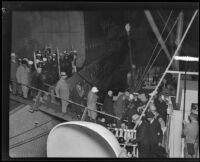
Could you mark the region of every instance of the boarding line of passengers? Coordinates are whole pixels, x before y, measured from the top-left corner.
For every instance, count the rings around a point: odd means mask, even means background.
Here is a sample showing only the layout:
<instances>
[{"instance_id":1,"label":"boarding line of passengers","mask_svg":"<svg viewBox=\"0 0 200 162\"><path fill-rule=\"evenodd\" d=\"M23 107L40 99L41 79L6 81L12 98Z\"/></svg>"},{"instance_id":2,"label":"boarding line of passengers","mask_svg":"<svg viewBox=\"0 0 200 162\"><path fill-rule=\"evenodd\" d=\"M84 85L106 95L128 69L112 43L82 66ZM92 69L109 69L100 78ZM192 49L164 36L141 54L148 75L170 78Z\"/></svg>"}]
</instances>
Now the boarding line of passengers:
<instances>
[{"instance_id":1,"label":"boarding line of passengers","mask_svg":"<svg viewBox=\"0 0 200 162\"><path fill-rule=\"evenodd\" d=\"M26 85L31 85L39 89L51 92L51 102L56 103L56 99L53 96L54 92L58 98L63 98L67 100L61 100L62 110L63 113L67 113L67 109L69 104L67 101L70 97L74 101L78 103L89 107L94 110L97 110L97 106L98 94L99 91L97 87L92 87L88 93L83 82L78 83L70 94L69 87L66 81L68 77L67 73L64 71L61 72L61 76L59 80L58 79L55 85L55 88L51 88L47 89L44 84L45 79L45 75L42 74L43 69L42 64L38 64L37 68L38 69L34 70L33 62L27 59L23 59L19 64L16 59L16 56L13 52L11 55L11 79L17 82L11 82L10 90L11 90L13 94L18 94L22 95L25 100L30 96L33 97L33 101L38 96L40 96L40 102L44 102L45 94L41 95L41 92L30 90ZM137 139L129 141L133 143L138 143L139 157L156 157L161 156L164 152L158 152L158 148L163 145L163 135L166 131L167 111L166 97L170 94L166 94L166 88L168 93L174 94L174 90L169 85L166 85L167 81L165 79L157 95L155 96L153 101L150 105L147 112L139 124L137 128ZM116 123L116 127L120 128L123 124L127 129L132 129L139 118L144 107L147 101L149 96L145 94L132 93L130 90L125 92L119 92L117 96L113 96L113 93L110 89L105 97L102 110L107 113L118 117L122 120L114 120L110 117L100 115L93 111L87 111L88 120L102 124L103 123L106 125ZM72 108L80 115L82 114L84 109L77 105L71 104ZM105 119L100 121L99 119ZM35 110L31 110L32 112Z\"/></svg>"}]
</instances>

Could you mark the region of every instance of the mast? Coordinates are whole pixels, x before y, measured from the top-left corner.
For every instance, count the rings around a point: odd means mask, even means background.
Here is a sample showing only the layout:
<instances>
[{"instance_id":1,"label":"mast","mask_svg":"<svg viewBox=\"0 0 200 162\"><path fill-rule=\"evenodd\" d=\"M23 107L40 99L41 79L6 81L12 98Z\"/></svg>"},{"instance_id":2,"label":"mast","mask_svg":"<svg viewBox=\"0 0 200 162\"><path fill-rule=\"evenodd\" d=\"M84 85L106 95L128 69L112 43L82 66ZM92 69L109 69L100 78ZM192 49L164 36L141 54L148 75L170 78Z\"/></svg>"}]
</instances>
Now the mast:
<instances>
[{"instance_id":1,"label":"mast","mask_svg":"<svg viewBox=\"0 0 200 162\"><path fill-rule=\"evenodd\" d=\"M181 11L179 15L179 20L177 26L177 37L175 41L175 43L177 46L180 42L182 36L183 26L184 15L182 11ZM179 70L179 61L174 61L176 68L176 70ZM177 52L177 56L181 55L180 54L181 49Z\"/></svg>"}]
</instances>

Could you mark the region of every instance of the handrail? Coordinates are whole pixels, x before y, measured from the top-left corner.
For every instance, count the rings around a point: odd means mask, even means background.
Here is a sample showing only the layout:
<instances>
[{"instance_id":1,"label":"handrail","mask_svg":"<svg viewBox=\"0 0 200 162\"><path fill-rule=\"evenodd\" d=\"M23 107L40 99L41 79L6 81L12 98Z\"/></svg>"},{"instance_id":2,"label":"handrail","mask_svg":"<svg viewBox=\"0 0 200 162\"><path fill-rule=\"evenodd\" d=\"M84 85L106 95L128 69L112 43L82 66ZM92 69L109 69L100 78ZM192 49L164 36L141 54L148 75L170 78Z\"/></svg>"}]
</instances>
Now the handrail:
<instances>
[{"instance_id":1,"label":"handrail","mask_svg":"<svg viewBox=\"0 0 200 162\"><path fill-rule=\"evenodd\" d=\"M47 83L44 83L44 85L54 88L56 87L54 86L53 86ZM98 102L97 103L97 104L103 106L103 104Z\"/></svg>"},{"instance_id":2,"label":"handrail","mask_svg":"<svg viewBox=\"0 0 200 162\"><path fill-rule=\"evenodd\" d=\"M101 114L104 115L114 118L118 120L120 120L120 118L116 116L108 114L104 112L96 110L91 109L91 108L77 103L70 100L65 99L60 97L57 97L56 95L52 95L55 97L60 98L60 99L76 105L81 107L86 108L91 111L93 111ZM21 83L20 84L36 90L47 94L51 94L49 92L42 90L39 89L25 84ZM11 81L19 84L19 83L13 80L9 80Z\"/></svg>"}]
</instances>

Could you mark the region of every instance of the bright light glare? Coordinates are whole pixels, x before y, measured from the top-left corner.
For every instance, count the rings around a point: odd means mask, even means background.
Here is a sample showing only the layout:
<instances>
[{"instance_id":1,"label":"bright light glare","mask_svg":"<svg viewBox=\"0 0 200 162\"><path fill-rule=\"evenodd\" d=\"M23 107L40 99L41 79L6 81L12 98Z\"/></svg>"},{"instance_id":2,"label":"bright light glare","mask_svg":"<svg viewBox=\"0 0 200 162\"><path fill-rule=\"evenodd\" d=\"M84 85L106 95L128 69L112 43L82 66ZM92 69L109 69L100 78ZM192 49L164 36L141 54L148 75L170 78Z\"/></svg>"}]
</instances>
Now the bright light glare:
<instances>
[{"instance_id":1,"label":"bright light glare","mask_svg":"<svg viewBox=\"0 0 200 162\"><path fill-rule=\"evenodd\" d=\"M187 61L197 61L198 63L199 59L198 57L184 56L174 56L175 61L176 60Z\"/></svg>"}]
</instances>

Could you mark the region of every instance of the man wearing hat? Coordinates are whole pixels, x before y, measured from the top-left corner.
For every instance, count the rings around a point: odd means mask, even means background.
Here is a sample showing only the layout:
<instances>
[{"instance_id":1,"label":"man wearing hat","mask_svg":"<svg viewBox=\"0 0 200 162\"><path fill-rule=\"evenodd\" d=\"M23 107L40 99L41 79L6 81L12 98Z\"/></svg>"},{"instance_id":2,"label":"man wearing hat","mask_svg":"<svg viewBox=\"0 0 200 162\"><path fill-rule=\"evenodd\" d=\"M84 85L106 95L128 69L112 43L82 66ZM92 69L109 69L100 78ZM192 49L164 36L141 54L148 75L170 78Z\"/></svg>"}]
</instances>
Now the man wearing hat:
<instances>
[{"instance_id":1,"label":"man wearing hat","mask_svg":"<svg viewBox=\"0 0 200 162\"><path fill-rule=\"evenodd\" d=\"M103 111L106 113L113 115L114 114L113 109L113 92L110 90L109 90L104 99L103 106ZM107 124L108 123L113 123L113 118L109 117L110 116L105 116Z\"/></svg>"},{"instance_id":2,"label":"man wearing hat","mask_svg":"<svg viewBox=\"0 0 200 162\"><path fill-rule=\"evenodd\" d=\"M121 94L114 103L113 105L114 111L114 113L117 117L122 118L122 117L126 110L127 104L128 106L128 101L130 93L127 91L126 92ZM117 120L117 127L120 127L121 125L121 121L119 120Z\"/></svg>"},{"instance_id":3,"label":"man wearing hat","mask_svg":"<svg viewBox=\"0 0 200 162\"><path fill-rule=\"evenodd\" d=\"M59 98L61 98L62 110L63 113L66 113L67 112L67 108L69 103L67 100L69 100L69 95L70 91L69 90L69 86L67 82L66 81L67 76L66 72L61 72L61 77L59 81L58 81L56 86L55 88L56 96Z\"/></svg>"},{"instance_id":4,"label":"man wearing hat","mask_svg":"<svg viewBox=\"0 0 200 162\"><path fill-rule=\"evenodd\" d=\"M132 116L137 113L138 113L137 108L134 104L133 102L134 98L134 96L135 95L131 94L129 96L129 102L130 102L128 106L127 105L127 109L123 115L121 119L121 121L125 120L126 119L128 120L127 127L128 125L128 129L133 129L134 125L135 125L132 121Z\"/></svg>"},{"instance_id":5,"label":"man wearing hat","mask_svg":"<svg viewBox=\"0 0 200 162\"><path fill-rule=\"evenodd\" d=\"M15 53L11 53L11 63L10 68L11 66L10 73L10 77L11 83L10 84L12 93L15 95L16 95L17 91L17 82L16 73L18 66L18 64L16 60L16 54Z\"/></svg>"},{"instance_id":6,"label":"man wearing hat","mask_svg":"<svg viewBox=\"0 0 200 162\"><path fill-rule=\"evenodd\" d=\"M96 105L98 97L96 93L100 91L96 88L98 87L92 87L92 88L89 92L87 98L87 107L88 107L93 110L97 110L97 106ZM97 112L92 111L88 110L88 115L91 120L96 121L97 116Z\"/></svg>"},{"instance_id":7,"label":"man wearing hat","mask_svg":"<svg viewBox=\"0 0 200 162\"><path fill-rule=\"evenodd\" d=\"M133 99L132 104L135 108L136 109L141 106L142 106L142 101L138 98L139 94L140 93L133 93Z\"/></svg>"},{"instance_id":8,"label":"man wearing hat","mask_svg":"<svg viewBox=\"0 0 200 162\"><path fill-rule=\"evenodd\" d=\"M31 85L36 88L40 90L44 90L44 80L42 74L42 66L40 65L39 64L36 70L37 71L34 71L31 77L32 78L31 81ZM40 102L43 103L44 103L42 96L42 92L37 90L34 90L33 92L36 98L32 99L35 101L37 97L38 99L38 97L40 98Z\"/></svg>"},{"instance_id":9,"label":"man wearing hat","mask_svg":"<svg viewBox=\"0 0 200 162\"><path fill-rule=\"evenodd\" d=\"M183 133L185 137L185 141L184 156L186 158L197 158L198 153L199 141L199 127L198 118L198 114L192 113L189 116L189 120L190 122L188 123L184 122L184 126ZM188 149L190 149L188 144L193 144L194 149L194 153L192 154L190 150Z\"/></svg>"},{"instance_id":10,"label":"man wearing hat","mask_svg":"<svg viewBox=\"0 0 200 162\"><path fill-rule=\"evenodd\" d=\"M156 116L150 111L148 111L146 115L146 118L149 122L149 132L148 134L151 140L150 141L150 152L152 157L156 157L156 154L158 146L162 143L163 134L162 131L161 126L158 120L159 119L154 117Z\"/></svg>"},{"instance_id":11,"label":"man wearing hat","mask_svg":"<svg viewBox=\"0 0 200 162\"><path fill-rule=\"evenodd\" d=\"M82 82L79 82L79 84L78 82L72 90L70 94L70 97L72 101L82 105L84 104L84 98L83 100L84 95L84 91ZM84 108L78 105L72 104L71 105L71 109L75 111L78 117L80 117L82 114Z\"/></svg>"},{"instance_id":12,"label":"man wearing hat","mask_svg":"<svg viewBox=\"0 0 200 162\"><path fill-rule=\"evenodd\" d=\"M151 140L149 136L149 125L146 120L141 120L139 121L139 116L140 118L139 114L134 114L132 117L132 122L136 124L138 122L139 122L137 128L136 129L136 139L131 139L130 142L134 144L138 143L137 144L138 146L139 158L149 158L150 156L150 140Z\"/></svg>"},{"instance_id":13,"label":"man wearing hat","mask_svg":"<svg viewBox=\"0 0 200 162\"><path fill-rule=\"evenodd\" d=\"M167 118L167 110L168 106L165 100L165 97L161 94L160 94L155 98L154 103L157 109L157 111L163 119L166 124Z\"/></svg>"}]
</instances>

